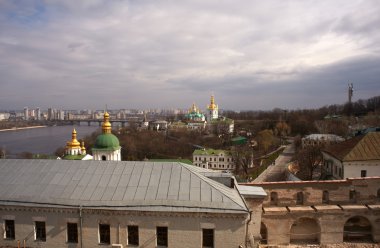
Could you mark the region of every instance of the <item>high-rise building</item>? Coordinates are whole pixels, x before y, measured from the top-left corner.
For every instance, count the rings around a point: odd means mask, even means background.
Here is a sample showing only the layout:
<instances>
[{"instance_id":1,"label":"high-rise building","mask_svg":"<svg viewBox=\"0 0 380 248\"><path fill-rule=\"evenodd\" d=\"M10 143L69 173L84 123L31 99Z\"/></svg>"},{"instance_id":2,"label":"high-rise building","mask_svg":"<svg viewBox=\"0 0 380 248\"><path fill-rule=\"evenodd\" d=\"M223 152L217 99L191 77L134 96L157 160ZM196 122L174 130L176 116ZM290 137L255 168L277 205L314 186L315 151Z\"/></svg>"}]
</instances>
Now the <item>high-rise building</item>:
<instances>
[{"instance_id":1,"label":"high-rise building","mask_svg":"<svg viewBox=\"0 0 380 248\"><path fill-rule=\"evenodd\" d=\"M38 120L41 120L41 112L39 107L37 107L36 110L36 118L34 119Z\"/></svg>"},{"instance_id":2,"label":"high-rise building","mask_svg":"<svg viewBox=\"0 0 380 248\"><path fill-rule=\"evenodd\" d=\"M24 110L24 120L29 120L29 111L28 107L25 107Z\"/></svg>"},{"instance_id":3,"label":"high-rise building","mask_svg":"<svg viewBox=\"0 0 380 248\"><path fill-rule=\"evenodd\" d=\"M57 119L57 115L56 111L57 113L56 109L50 108L48 108L48 115L47 119L49 120L53 120Z\"/></svg>"},{"instance_id":4,"label":"high-rise building","mask_svg":"<svg viewBox=\"0 0 380 248\"><path fill-rule=\"evenodd\" d=\"M64 120L65 118L65 112L62 110L58 110L57 113L57 119L60 120Z\"/></svg>"}]
</instances>

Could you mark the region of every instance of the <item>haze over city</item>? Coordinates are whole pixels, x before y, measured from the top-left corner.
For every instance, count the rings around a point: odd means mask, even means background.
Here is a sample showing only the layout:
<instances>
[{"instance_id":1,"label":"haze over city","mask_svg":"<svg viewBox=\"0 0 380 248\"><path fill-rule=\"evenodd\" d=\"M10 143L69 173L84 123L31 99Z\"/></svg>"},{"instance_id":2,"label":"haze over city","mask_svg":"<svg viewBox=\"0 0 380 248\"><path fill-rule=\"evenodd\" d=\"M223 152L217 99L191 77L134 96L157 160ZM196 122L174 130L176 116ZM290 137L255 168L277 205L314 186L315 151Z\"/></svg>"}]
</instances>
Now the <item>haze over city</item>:
<instances>
[{"instance_id":1,"label":"haze over city","mask_svg":"<svg viewBox=\"0 0 380 248\"><path fill-rule=\"evenodd\" d=\"M214 94L221 108L237 110L249 109L296 108L312 108L332 104L341 104L347 101L347 83L354 83L354 100L369 98L380 94L379 80L380 76L380 29L380 5L378 1L167 1L111 1L107 0L75 1L0 1L0 106L4 109L21 109L26 106L46 108L53 106L68 109L103 109L106 104L111 108L156 108L189 107L194 101L203 109L208 102L210 94Z\"/></svg>"}]
</instances>

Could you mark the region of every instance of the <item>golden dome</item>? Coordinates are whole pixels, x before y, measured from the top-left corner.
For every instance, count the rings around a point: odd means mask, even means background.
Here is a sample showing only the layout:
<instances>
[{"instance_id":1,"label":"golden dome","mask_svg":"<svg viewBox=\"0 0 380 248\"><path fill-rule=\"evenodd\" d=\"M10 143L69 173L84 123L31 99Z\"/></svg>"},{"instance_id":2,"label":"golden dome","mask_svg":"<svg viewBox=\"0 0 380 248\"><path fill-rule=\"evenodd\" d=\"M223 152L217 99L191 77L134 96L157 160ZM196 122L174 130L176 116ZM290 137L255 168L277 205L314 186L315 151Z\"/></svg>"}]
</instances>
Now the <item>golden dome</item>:
<instances>
[{"instance_id":1,"label":"golden dome","mask_svg":"<svg viewBox=\"0 0 380 248\"><path fill-rule=\"evenodd\" d=\"M111 133L112 128L111 127L111 123L109 121L109 116L108 112L105 112L104 114L104 118L102 126L102 132L105 133Z\"/></svg>"},{"instance_id":2,"label":"golden dome","mask_svg":"<svg viewBox=\"0 0 380 248\"><path fill-rule=\"evenodd\" d=\"M208 105L208 109L212 110L217 109L218 109L218 105L215 104L215 102L214 95L211 95L210 105Z\"/></svg>"},{"instance_id":3,"label":"golden dome","mask_svg":"<svg viewBox=\"0 0 380 248\"><path fill-rule=\"evenodd\" d=\"M80 144L78 140L77 139L77 133L75 129L75 127L72 132L72 140L67 142L66 148L80 148Z\"/></svg>"},{"instance_id":4,"label":"golden dome","mask_svg":"<svg viewBox=\"0 0 380 248\"><path fill-rule=\"evenodd\" d=\"M196 103L193 103L191 108L190 108L188 112L190 113L194 113L198 112L198 109L196 105L194 104Z\"/></svg>"}]
</instances>

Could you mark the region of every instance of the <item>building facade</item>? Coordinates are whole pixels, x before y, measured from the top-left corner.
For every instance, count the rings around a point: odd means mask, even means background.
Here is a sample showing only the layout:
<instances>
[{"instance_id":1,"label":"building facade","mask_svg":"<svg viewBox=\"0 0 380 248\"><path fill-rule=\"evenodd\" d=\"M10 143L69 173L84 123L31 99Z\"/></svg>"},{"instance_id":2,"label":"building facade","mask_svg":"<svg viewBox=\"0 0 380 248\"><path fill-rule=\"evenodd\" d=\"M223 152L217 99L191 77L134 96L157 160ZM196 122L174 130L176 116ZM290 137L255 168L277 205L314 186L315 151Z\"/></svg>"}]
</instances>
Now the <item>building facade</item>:
<instances>
[{"instance_id":1,"label":"building facade","mask_svg":"<svg viewBox=\"0 0 380 248\"><path fill-rule=\"evenodd\" d=\"M193 165L203 168L217 170L234 170L235 166L233 158L230 152L228 151L222 150L206 149L200 150L202 149L198 149L193 152Z\"/></svg>"},{"instance_id":2,"label":"building facade","mask_svg":"<svg viewBox=\"0 0 380 248\"><path fill-rule=\"evenodd\" d=\"M302 138L302 148L311 147L317 146L322 147L330 145L333 145L341 142L345 139L341 137L336 135L330 134L311 134Z\"/></svg>"},{"instance_id":3,"label":"building facade","mask_svg":"<svg viewBox=\"0 0 380 248\"><path fill-rule=\"evenodd\" d=\"M180 163L156 162L112 161L105 163L97 161L35 160L15 160L0 160L0 168L4 173L0 174L0 231L4 236L0 240L0 246L17 246L18 239L28 247L127 247L205 247L246 247L251 219L246 203L235 186L234 180L230 177L226 180L211 171ZM226 184L218 182L225 180Z\"/></svg>"},{"instance_id":4,"label":"building facade","mask_svg":"<svg viewBox=\"0 0 380 248\"><path fill-rule=\"evenodd\" d=\"M352 177L365 177L380 176L380 132L370 132L364 135L358 136L327 148L322 151L324 161L322 171L326 177L329 177L335 179L342 179Z\"/></svg>"}]
</instances>

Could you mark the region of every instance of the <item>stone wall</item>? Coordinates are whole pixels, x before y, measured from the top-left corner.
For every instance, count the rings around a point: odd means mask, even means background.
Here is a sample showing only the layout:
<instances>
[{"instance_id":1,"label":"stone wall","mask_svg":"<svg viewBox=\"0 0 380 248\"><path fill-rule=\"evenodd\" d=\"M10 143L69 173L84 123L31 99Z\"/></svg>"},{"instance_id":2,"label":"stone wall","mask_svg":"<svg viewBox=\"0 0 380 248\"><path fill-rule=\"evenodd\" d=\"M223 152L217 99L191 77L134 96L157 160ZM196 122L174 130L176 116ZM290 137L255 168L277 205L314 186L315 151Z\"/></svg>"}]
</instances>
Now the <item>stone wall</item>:
<instances>
[{"instance_id":1,"label":"stone wall","mask_svg":"<svg viewBox=\"0 0 380 248\"><path fill-rule=\"evenodd\" d=\"M299 241L310 243L328 244L335 243L342 243L344 237L348 232L344 231L348 224L348 220L358 216L369 221L371 230L370 235L372 240L376 242L380 242L380 177L374 177L370 178L350 178L345 180L327 181L278 182L271 182L244 184L245 185L262 186L268 195L264 200L263 204L261 220L267 230L268 244L273 245L285 245ZM299 194L303 194L303 202L297 200ZM250 209L257 212L257 208L253 207L249 203ZM364 233L357 233L360 237ZM261 236L266 236L262 232Z\"/></svg>"}]
</instances>

